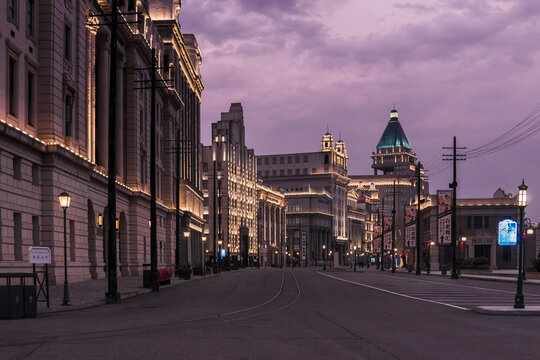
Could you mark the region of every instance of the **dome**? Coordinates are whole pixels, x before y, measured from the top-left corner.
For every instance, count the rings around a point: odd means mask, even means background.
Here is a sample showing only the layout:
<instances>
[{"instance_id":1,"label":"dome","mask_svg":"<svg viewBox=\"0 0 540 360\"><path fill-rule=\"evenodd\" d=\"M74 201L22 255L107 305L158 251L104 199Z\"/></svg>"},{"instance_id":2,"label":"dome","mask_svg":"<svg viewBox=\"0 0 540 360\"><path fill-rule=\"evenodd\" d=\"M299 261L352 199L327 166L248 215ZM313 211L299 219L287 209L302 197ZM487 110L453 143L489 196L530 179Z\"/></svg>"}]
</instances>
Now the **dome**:
<instances>
[{"instance_id":1,"label":"dome","mask_svg":"<svg viewBox=\"0 0 540 360\"><path fill-rule=\"evenodd\" d=\"M377 145L377 148L394 147L400 146L413 150L404 132L398 119L398 114L397 110L391 110L391 117Z\"/></svg>"}]
</instances>

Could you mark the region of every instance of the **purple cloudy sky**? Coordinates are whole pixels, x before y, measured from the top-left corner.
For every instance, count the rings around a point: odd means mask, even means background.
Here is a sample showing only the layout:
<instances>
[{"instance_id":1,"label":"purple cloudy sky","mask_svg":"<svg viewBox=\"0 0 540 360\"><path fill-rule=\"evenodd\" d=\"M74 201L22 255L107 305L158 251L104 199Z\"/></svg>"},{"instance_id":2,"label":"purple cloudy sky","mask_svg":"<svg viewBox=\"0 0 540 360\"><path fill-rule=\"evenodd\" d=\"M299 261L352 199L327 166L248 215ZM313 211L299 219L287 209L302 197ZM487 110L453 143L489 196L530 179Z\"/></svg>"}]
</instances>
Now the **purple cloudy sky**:
<instances>
[{"instance_id":1,"label":"purple cloudy sky","mask_svg":"<svg viewBox=\"0 0 540 360\"><path fill-rule=\"evenodd\" d=\"M414 151L422 162L432 169L431 190L446 188L451 180L451 169L437 174L436 160L441 158L441 146L451 146L453 135L457 136L458 144L470 149L503 134L523 118L539 103L540 67L540 2L528 0L203 0L184 0L180 19L183 32L196 34L203 56L202 74L204 85L202 123L203 143L210 143L210 124L219 120L220 112L227 111L231 102L243 102L247 144L258 154L319 151L321 137L328 123L335 138L341 133L348 149L350 174L372 174L370 157L388 120L394 101L400 114L400 120ZM530 206L526 210L534 222L540 220L540 176L538 143L540 136L536 135L498 153L458 163L458 197L490 197L497 188L514 193L524 177L529 187Z\"/></svg>"}]
</instances>

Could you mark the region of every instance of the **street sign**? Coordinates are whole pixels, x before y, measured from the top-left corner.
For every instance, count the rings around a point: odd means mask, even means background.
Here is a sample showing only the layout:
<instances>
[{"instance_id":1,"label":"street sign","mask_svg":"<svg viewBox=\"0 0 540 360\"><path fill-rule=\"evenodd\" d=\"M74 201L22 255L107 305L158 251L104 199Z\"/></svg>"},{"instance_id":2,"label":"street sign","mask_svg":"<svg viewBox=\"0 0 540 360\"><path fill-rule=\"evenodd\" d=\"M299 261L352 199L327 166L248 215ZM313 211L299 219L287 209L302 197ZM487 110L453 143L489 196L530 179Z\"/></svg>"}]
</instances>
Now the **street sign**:
<instances>
[{"instance_id":1,"label":"street sign","mask_svg":"<svg viewBox=\"0 0 540 360\"><path fill-rule=\"evenodd\" d=\"M448 214L438 219L438 242L441 244L450 244L451 242L451 214Z\"/></svg>"},{"instance_id":2,"label":"street sign","mask_svg":"<svg viewBox=\"0 0 540 360\"><path fill-rule=\"evenodd\" d=\"M517 222L510 219L506 219L499 222L498 229L498 244L502 246L512 246L517 244Z\"/></svg>"},{"instance_id":3,"label":"street sign","mask_svg":"<svg viewBox=\"0 0 540 360\"><path fill-rule=\"evenodd\" d=\"M390 251L391 249L392 251L392 233L390 232L388 232L384 234L384 250Z\"/></svg>"},{"instance_id":4,"label":"street sign","mask_svg":"<svg viewBox=\"0 0 540 360\"><path fill-rule=\"evenodd\" d=\"M28 259L29 263L34 264L51 264L51 253L50 248L46 247L40 247L32 246L28 248Z\"/></svg>"},{"instance_id":5,"label":"street sign","mask_svg":"<svg viewBox=\"0 0 540 360\"><path fill-rule=\"evenodd\" d=\"M416 247L416 225L414 224L410 225L405 228L405 244L406 248L412 248Z\"/></svg>"}]
</instances>

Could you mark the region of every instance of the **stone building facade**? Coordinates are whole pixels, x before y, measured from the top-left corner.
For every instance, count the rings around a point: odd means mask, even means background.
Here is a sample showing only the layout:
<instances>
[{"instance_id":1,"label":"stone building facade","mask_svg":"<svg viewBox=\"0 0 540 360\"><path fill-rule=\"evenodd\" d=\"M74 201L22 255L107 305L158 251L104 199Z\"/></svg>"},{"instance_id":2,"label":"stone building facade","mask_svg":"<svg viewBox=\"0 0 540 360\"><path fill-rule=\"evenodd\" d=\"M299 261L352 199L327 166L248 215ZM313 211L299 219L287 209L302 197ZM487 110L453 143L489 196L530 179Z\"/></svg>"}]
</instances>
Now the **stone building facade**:
<instances>
[{"instance_id":1,"label":"stone building facade","mask_svg":"<svg viewBox=\"0 0 540 360\"><path fill-rule=\"evenodd\" d=\"M321 139L321 151L315 152L267 155L257 156L257 174L267 185L277 187L285 191L289 207L288 215L294 217L295 211L291 211L291 206L295 206L297 194L309 194L313 193L321 195L325 193L330 198L331 205L323 214L331 214L330 218L324 220L325 225L316 226L306 219L309 230L296 230L290 220L288 220L288 241L294 250L299 245L292 245L293 242L301 241L303 232L306 232L307 251L308 263L317 261L318 254L322 254L322 245L331 250L339 263L343 262L345 254L349 251L349 240L347 232L347 193L350 180L347 176L347 167L348 157L345 144L342 140L335 141L331 133L326 133ZM297 204L306 210L312 208L311 204ZM329 228L330 234L324 232ZM326 225L327 220L331 223Z\"/></svg>"},{"instance_id":2,"label":"stone building facade","mask_svg":"<svg viewBox=\"0 0 540 360\"><path fill-rule=\"evenodd\" d=\"M139 23L118 25L117 54L110 54L110 35L108 26L98 26L108 21L104 15L111 12L109 1L63 1L42 0L38 1L9 1L0 3L0 99L0 192L0 270L28 269L27 246L37 245L50 247L54 259L50 269L52 283L63 282L63 211L56 198L64 190L71 195L71 207L67 210L68 254L68 275L71 281L105 277L107 218L107 196L109 81L111 55L117 58L116 75L116 137L114 142L117 158L118 265L120 275L138 275L150 256L149 202L150 126L150 90L137 88L148 87L148 70L154 48L159 69L156 102L156 128L157 148L156 171L158 210L158 261L161 267L174 263L175 195L180 191L183 228L191 230L193 243L185 247L185 258L190 262L201 261L199 240L203 227L201 182L198 164L200 137L200 101L203 88L199 71L201 56L194 36L182 35L178 21L180 1L152 0L126 1L118 8L121 13L137 11L138 15L126 15L125 19ZM180 160L172 149L179 133L183 151ZM179 190L174 185L178 175L183 181ZM181 161L181 174L176 173L176 160ZM100 213L105 221L102 228L97 225Z\"/></svg>"},{"instance_id":3,"label":"stone building facade","mask_svg":"<svg viewBox=\"0 0 540 360\"><path fill-rule=\"evenodd\" d=\"M405 247L404 225L405 205L415 204L417 196L416 177L417 156L412 152L412 147L399 121L398 113L395 109L390 111L390 119L387 124L376 147L376 151L372 153L372 167L374 171L374 175L350 175L350 187L364 191L375 188L378 192L377 197L378 201L374 202L370 201L369 217L380 210L384 219L392 219L392 213L395 209L395 235L394 244L399 256L403 255L407 258L413 256L414 249ZM429 194L429 183L424 180L424 170L420 168L421 182L421 199ZM369 251L374 251L371 246Z\"/></svg>"},{"instance_id":4,"label":"stone building facade","mask_svg":"<svg viewBox=\"0 0 540 360\"><path fill-rule=\"evenodd\" d=\"M208 261L222 251L221 256L233 261L240 261L244 266L257 255L257 214L258 210L256 165L253 149L248 149L245 144L245 129L242 104L238 103L232 103L228 112L221 113L221 120L212 124L212 146L203 146L202 153L202 159L204 207L204 217L206 221L205 234L209 238L206 242Z\"/></svg>"},{"instance_id":5,"label":"stone building facade","mask_svg":"<svg viewBox=\"0 0 540 360\"><path fill-rule=\"evenodd\" d=\"M258 215L258 241L260 266L265 266L279 267L285 264L286 250L286 217L287 201L283 192L279 191L274 188L269 188L258 182L257 187Z\"/></svg>"}]
</instances>

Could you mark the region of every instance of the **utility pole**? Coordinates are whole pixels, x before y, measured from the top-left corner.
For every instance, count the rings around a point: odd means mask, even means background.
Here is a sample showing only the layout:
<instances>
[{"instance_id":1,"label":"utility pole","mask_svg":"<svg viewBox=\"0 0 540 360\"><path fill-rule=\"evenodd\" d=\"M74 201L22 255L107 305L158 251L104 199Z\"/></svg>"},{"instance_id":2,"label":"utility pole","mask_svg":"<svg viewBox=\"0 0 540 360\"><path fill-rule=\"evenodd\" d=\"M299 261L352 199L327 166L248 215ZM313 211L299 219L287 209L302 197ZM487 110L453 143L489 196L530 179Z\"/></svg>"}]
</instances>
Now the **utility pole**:
<instances>
[{"instance_id":1,"label":"utility pole","mask_svg":"<svg viewBox=\"0 0 540 360\"><path fill-rule=\"evenodd\" d=\"M108 199L107 208L108 212L107 255L107 272L108 288L105 294L107 304L115 304L120 303L121 298L118 292L117 279L116 224L116 147L116 92L116 64L118 36L117 25L124 24L139 23L139 21L118 21L118 0L111 0L111 14L89 14L88 17L110 17L110 20L100 23L95 23L89 22L86 26L110 26L110 58L109 97L108 142ZM142 14L139 12L127 12L122 15L137 15Z\"/></svg>"},{"instance_id":2,"label":"utility pole","mask_svg":"<svg viewBox=\"0 0 540 360\"><path fill-rule=\"evenodd\" d=\"M421 249L420 238L420 207L421 185L421 171L422 166L420 162L417 163L416 170L417 194L417 203L416 226L416 275L421 275L420 262L420 253Z\"/></svg>"},{"instance_id":3,"label":"utility pole","mask_svg":"<svg viewBox=\"0 0 540 360\"><path fill-rule=\"evenodd\" d=\"M384 196L381 200L381 209L380 213L381 233L381 249L380 255L381 253L381 259L380 270L384 272Z\"/></svg>"},{"instance_id":4,"label":"utility pole","mask_svg":"<svg viewBox=\"0 0 540 360\"><path fill-rule=\"evenodd\" d=\"M394 179L393 186L393 199L392 220L392 247L391 251L392 257L392 267L391 272L394 273L396 272L395 257L395 236L396 214L396 183Z\"/></svg>"},{"instance_id":5,"label":"utility pole","mask_svg":"<svg viewBox=\"0 0 540 360\"><path fill-rule=\"evenodd\" d=\"M156 112L156 63L155 49L153 47L152 52L152 61L150 73L151 81L151 107L150 111L151 115L150 132L151 141L150 162L150 177L151 199L150 209L151 227L151 243L151 265L152 287L152 291L155 292L159 291L159 284L157 280L157 229L156 186L156 118L155 120Z\"/></svg>"},{"instance_id":6,"label":"utility pole","mask_svg":"<svg viewBox=\"0 0 540 360\"><path fill-rule=\"evenodd\" d=\"M111 304L115 304L120 302L120 297L117 286L117 274L116 229L116 156L116 64L117 42L117 25L118 21L117 16L117 0L112 0L111 26L110 29L111 33L110 56L110 85L108 136L108 239L108 251L107 266L108 288L106 295L106 303Z\"/></svg>"},{"instance_id":7,"label":"utility pole","mask_svg":"<svg viewBox=\"0 0 540 360\"><path fill-rule=\"evenodd\" d=\"M465 154L457 154L457 149L466 149L466 147L457 147L456 135L453 138L453 147L443 147L443 149L452 149L454 153L450 154L445 154L442 156L451 157L452 158L443 158L443 160L448 161L453 160L453 182L448 185L453 191L452 198L451 221L451 236L452 258L452 270L451 279L458 279L457 268L457 250L456 243L457 245L456 222L456 213L457 193L456 193L458 185L456 171L457 173L457 160L465 160Z\"/></svg>"}]
</instances>

